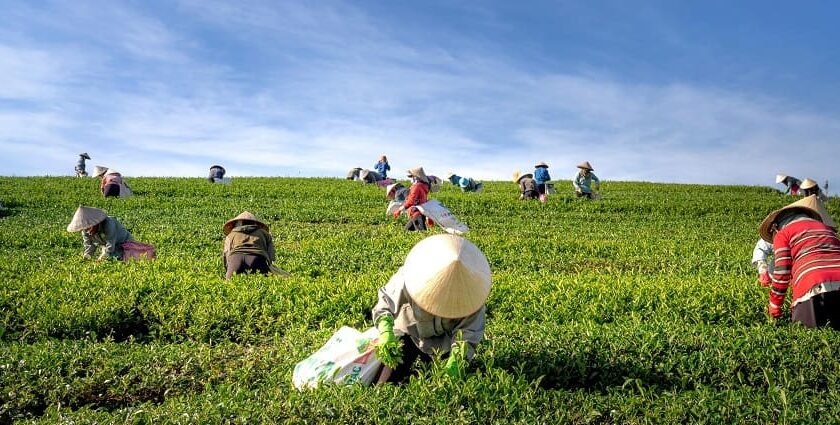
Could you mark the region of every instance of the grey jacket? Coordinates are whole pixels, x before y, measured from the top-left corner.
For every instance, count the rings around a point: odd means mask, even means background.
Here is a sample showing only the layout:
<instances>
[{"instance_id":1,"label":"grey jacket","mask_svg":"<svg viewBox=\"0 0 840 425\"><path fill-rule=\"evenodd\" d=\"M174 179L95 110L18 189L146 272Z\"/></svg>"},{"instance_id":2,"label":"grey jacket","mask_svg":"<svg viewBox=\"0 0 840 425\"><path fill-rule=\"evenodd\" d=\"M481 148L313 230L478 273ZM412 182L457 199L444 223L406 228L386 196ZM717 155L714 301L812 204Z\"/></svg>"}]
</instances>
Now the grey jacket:
<instances>
[{"instance_id":1,"label":"grey jacket","mask_svg":"<svg viewBox=\"0 0 840 425\"><path fill-rule=\"evenodd\" d=\"M85 257L92 257L97 246L101 246L101 253L98 259L104 259L110 257L121 258L123 253L122 244L128 241L134 240L132 236L122 224L114 218L109 216L104 219L99 225L97 232L91 236L87 231L82 231Z\"/></svg>"},{"instance_id":2,"label":"grey jacket","mask_svg":"<svg viewBox=\"0 0 840 425\"><path fill-rule=\"evenodd\" d=\"M424 311L411 300L406 291L402 268L397 273L393 275L387 284L379 289L379 299L372 312L374 323L382 316L387 315L394 317L394 331L397 336L409 335L417 347L425 354L448 353L457 341L456 336L461 330L467 349L467 359L471 360L474 356L476 347L483 338L485 327L485 307L483 306L476 312L469 316L457 319L449 319L438 317Z\"/></svg>"}]
</instances>

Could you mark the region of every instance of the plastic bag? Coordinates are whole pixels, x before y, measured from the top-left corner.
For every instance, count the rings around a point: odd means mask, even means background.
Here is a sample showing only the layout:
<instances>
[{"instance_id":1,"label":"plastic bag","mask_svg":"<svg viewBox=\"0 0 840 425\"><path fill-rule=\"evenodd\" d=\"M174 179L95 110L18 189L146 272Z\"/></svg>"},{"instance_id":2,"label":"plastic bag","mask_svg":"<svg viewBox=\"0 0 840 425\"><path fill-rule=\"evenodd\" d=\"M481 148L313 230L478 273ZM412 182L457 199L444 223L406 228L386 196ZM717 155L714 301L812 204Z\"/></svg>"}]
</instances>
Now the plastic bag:
<instances>
[{"instance_id":1,"label":"plastic bag","mask_svg":"<svg viewBox=\"0 0 840 425\"><path fill-rule=\"evenodd\" d=\"M370 384L378 373L381 367L381 362L374 355L374 345L379 335L378 329L371 328L364 332L345 326L339 329L319 350L295 365L293 376L293 385L300 390L306 388L316 388L324 382L330 382L347 385L351 385L355 383Z\"/></svg>"},{"instance_id":2,"label":"plastic bag","mask_svg":"<svg viewBox=\"0 0 840 425\"><path fill-rule=\"evenodd\" d=\"M425 216L431 219L447 232L453 234L460 235L469 231L468 226L461 222L444 206L437 200L432 199L421 205L417 206L418 210Z\"/></svg>"},{"instance_id":3,"label":"plastic bag","mask_svg":"<svg viewBox=\"0 0 840 425\"><path fill-rule=\"evenodd\" d=\"M403 202L394 201L390 201L387 207L386 211L386 215L390 216L394 214L394 212L398 210L403 204Z\"/></svg>"},{"instance_id":4,"label":"plastic bag","mask_svg":"<svg viewBox=\"0 0 840 425\"><path fill-rule=\"evenodd\" d=\"M156 251L154 246L150 244L147 244L135 241L127 241L121 245L123 251L122 260L127 261L137 259L151 260L156 258Z\"/></svg>"}]
</instances>

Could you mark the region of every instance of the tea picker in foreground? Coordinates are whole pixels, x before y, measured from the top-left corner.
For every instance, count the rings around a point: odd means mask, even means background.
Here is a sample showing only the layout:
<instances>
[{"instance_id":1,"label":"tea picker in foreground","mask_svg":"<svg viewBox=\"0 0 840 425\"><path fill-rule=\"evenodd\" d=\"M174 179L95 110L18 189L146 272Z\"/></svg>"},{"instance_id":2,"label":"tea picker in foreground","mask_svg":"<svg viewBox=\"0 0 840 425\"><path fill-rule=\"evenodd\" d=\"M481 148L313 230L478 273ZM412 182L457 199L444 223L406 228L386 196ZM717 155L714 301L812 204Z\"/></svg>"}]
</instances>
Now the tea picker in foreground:
<instances>
[{"instance_id":1,"label":"tea picker in foreground","mask_svg":"<svg viewBox=\"0 0 840 425\"><path fill-rule=\"evenodd\" d=\"M128 231L116 218L108 216L104 210L85 206L79 206L67 228L67 232L81 232L84 246L84 258L91 258L95 252L97 247L101 247L101 252L97 259L123 258L123 244L134 240L132 236Z\"/></svg>"},{"instance_id":2,"label":"tea picker in foreground","mask_svg":"<svg viewBox=\"0 0 840 425\"><path fill-rule=\"evenodd\" d=\"M450 172L447 176L448 181L455 186L460 188L463 192L481 192L483 189L483 184L477 181L470 177L462 177Z\"/></svg>"},{"instance_id":3,"label":"tea picker in foreground","mask_svg":"<svg viewBox=\"0 0 840 425\"><path fill-rule=\"evenodd\" d=\"M531 173L522 174L520 171L516 171L513 176L513 181L518 184L520 191L519 200L530 199L539 199L539 194L536 183Z\"/></svg>"},{"instance_id":4,"label":"tea picker in foreground","mask_svg":"<svg viewBox=\"0 0 840 425\"><path fill-rule=\"evenodd\" d=\"M86 153L79 154L79 158L75 167L75 172L77 177L85 177L89 174L86 173L86 167L85 160L89 160L92 158Z\"/></svg>"},{"instance_id":5,"label":"tea picker in foreground","mask_svg":"<svg viewBox=\"0 0 840 425\"><path fill-rule=\"evenodd\" d=\"M235 274L253 272L287 274L287 273L271 265L275 259L275 248L268 226L261 222L256 216L246 211L229 220L223 226L223 231L226 236L223 248L223 260L226 270L226 279L230 279Z\"/></svg>"},{"instance_id":6,"label":"tea picker in foreground","mask_svg":"<svg viewBox=\"0 0 840 425\"><path fill-rule=\"evenodd\" d=\"M840 331L840 244L833 220L814 194L770 213L759 226L759 234L766 241L772 240L775 260L768 309L769 314L776 319L783 315L782 309L788 287L792 285L791 320L810 328L828 326Z\"/></svg>"},{"instance_id":7,"label":"tea picker in foreground","mask_svg":"<svg viewBox=\"0 0 840 425\"><path fill-rule=\"evenodd\" d=\"M585 197L589 199L596 199L600 184L598 177L591 172L595 170L594 169L587 160L577 165L579 171L572 180L572 183L577 197Z\"/></svg>"},{"instance_id":8,"label":"tea picker in foreground","mask_svg":"<svg viewBox=\"0 0 840 425\"><path fill-rule=\"evenodd\" d=\"M416 207L423 204L428 201L428 195L431 188L431 184L429 178L427 177L423 168L418 166L407 171L408 177L412 178L412 185L410 186L408 194L402 206L395 210L393 216L396 220L403 211L407 211L409 219L404 229L411 231L426 230L426 218Z\"/></svg>"},{"instance_id":9,"label":"tea picker in foreground","mask_svg":"<svg viewBox=\"0 0 840 425\"><path fill-rule=\"evenodd\" d=\"M776 174L776 184L783 184L787 187L783 193L788 194L795 196L798 195L799 190L802 182L798 179L794 177L783 174Z\"/></svg>"},{"instance_id":10,"label":"tea picker in foreground","mask_svg":"<svg viewBox=\"0 0 840 425\"><path fill-rule=\"evenodd\" d=\"M373 318L381 334L376 346L377 357L385 363L377 382L399 382L407 378L415 361L419 358L425 362L430 362L435 354L447 359L444 369L448 375L455 377L461 376L467 363L473 358L477 346L483 338L485 327L485 302L491 289L491 274L489 264L485 256L473 243L459 236L440 234L425 238L414 246L407 256L404 264L378 292L378 301L372 312Z\"/></svg>"}]
</instances>

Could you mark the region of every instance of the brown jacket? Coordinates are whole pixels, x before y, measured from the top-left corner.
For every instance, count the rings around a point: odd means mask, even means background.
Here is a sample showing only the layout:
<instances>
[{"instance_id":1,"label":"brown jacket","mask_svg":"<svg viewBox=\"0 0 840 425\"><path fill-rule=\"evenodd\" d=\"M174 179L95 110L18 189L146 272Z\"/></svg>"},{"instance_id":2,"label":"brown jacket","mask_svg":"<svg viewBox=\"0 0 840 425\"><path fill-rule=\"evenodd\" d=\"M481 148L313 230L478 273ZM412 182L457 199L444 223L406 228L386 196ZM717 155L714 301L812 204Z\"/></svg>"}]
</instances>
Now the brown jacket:
<instances>
[{"instance_id":1,"label":"brown jacket","mask_svg":"<svg viewBox=\"0 0 840 425\"><path fill-rule=\"evenodd\" d=\"M272 238L269 232L254 224L241 225L243 226L234 227L225 239L223 253L225 259L230 254L234 253L259 255L264 257L268 260L269 264L273 262L275 258L275 250Z\"/></svg>"}]
</instances>

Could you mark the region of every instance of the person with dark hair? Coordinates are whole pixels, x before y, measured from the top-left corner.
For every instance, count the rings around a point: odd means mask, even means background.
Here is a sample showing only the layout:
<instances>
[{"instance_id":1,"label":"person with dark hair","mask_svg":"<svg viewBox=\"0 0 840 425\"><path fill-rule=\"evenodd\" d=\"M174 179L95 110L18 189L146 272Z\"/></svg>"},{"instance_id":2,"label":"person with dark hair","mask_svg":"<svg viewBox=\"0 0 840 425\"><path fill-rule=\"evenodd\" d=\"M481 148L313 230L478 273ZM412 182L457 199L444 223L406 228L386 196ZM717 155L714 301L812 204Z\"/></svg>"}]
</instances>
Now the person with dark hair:
<instances>
[{"instance_id":1,"label":"person with dark hair","mask_svg":"<svg viewBox=\"0 0 840 425\"><path fill-rule=\"evenodd\" d=\"M132 192L123 179L122 175L116 170L96 165L93 177L101 177L100 189L104 197L126 197L131 196Z\"/></svg>"},{"instance_id":2,"label":"person with dark hair","mask_svg":"<svg viewBox=\"0 0 840 425\"><path fill-rule=\"evenodd\" d=\"M836 231L836 225L815 194L770 213L759 226L759 235L766 241L772 241L774 253L774 264L769 297L768 312L774 318L781 317L788 287L792 287L791 309L791 320L810 328L828 326L840 331L840 243Z\"/></svg>"},{"instance_id":3,"label":"person with dark hair","mask_svg":"<svg viewBox=\"0 0 840 425\"><path fill-rule=\"evenodd\" d=\"M212 183L221 182L226 172L225 168L220 165L214 165L210 167L209 172L208 181Z\"/></svg>"},{"instance_id":4,"label":"person with dark hair","mask_svg":"<svg viewBox=\"0 0 840 425\"><path fill-rule=\"evenodd\" d=\"M253 272L257 272L268 275L272 270L272 263L275 259L275 250L272 237L267 226L251 213L246 211L229 220L223 226L223 231L226 236L223 248L223 260L226 270L226 279L230 279L235 274Z\"/></svg>"}]
</instances>

